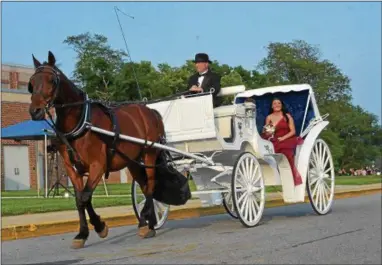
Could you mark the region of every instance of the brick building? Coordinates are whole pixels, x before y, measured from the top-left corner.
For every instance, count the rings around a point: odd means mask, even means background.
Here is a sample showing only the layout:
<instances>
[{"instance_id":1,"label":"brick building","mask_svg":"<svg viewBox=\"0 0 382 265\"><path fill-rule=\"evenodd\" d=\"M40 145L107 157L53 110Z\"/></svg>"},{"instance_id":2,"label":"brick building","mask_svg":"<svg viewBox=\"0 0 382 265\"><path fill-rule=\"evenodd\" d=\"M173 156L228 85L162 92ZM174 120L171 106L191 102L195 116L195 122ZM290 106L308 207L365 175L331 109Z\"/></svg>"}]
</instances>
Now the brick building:
<instances>
[{"instance_id":1,"label":"brick building","mask_svg":"<svg viewBox=\"0 0 382 265\"><path fill-rule=\"evenodd\" d=\"M8 190L36 189L38 181L42 188L44 184L44 145L43 141L31 141L27 140L23 141L1 140L1 190ZM30 116L28 110L30 102L30 95L27 91L28 82L34 71L33 67L14 65L2 64L1 83L1 92L2 96L1 107L1 128L16 124L23 121L30 120ZM130 180L128 170L122 170L119 172L114 172L110 174L107 183L124 183ZM48 186L50 187L55 180L55 176L48 176ZM60 166L58 172L65 172ZM48 169L52 169L51 165L48 165ZM54 173L49 170L49 174ZM66 184L66 179L63 184Z\"/></svg>"}]
</instances>

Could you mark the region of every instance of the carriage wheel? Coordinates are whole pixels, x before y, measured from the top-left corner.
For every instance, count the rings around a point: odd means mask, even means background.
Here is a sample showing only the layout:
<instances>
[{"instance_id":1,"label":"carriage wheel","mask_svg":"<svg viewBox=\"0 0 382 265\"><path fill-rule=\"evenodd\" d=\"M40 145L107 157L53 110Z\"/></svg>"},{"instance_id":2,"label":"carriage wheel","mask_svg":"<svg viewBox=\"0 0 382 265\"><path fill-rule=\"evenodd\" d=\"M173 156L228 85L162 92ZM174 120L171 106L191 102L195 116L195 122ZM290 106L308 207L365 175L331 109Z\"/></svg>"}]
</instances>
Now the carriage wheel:
<instances>
[{"instance_id":1,"label":"carriage wheel","mask_svg":"<svg viewBox=\"0 0 382 265\"><path fill-rule=\"evenodd\" d=\"M132 193L132 202L133 208L135 215L139 221L140 214L143 208L146 199L141 189L139 184L135 181L133 181L132 186L131 195ZM164 225L167 220L169 212L170 207L171 206L157 201L154 198L154 205L155 213L157 221L157 225L153 228L157 230L159 229Z\"/></svg>"},{"instance_id":2,"label":"carriage wheel","mask_svg":"<svg viewBox=\"0 0 382 265\"><path fill-rule=\"evenodd\" d=\"M238 219L237 212L236 214L235 208L233 204L232 195L231 191L230 191L226 193L222 193L223 201L224 202L222 202L225 209L228 214L235 219Z\"/></svg>"},{"instance_id":3,"label":"carriage wheel","mask_svg":"<svg viewBox=\"0 0 382 265\"><path fill-rule=\"evenodd\" d=\"M244 226L249 227L253 227L257 225L261 219L264 210L265 202L265 191L263 175L260 164L254 155L250 152L246 152L241 154L235 164L232 177L232 196L234 207L239 219Z\"/></svg>"},{"instance_id":4,"label":"carriage wheel","mask_svg":"<svg viewBox=\"0 0 382 265\"><path fill-rule=\"evenodd\" d=\"M308 196L312 207L317 214L321 215L325 215L330 211L334 198L335 174L333 162L331 153L328 146L322 139L317 139L310 155L309 164L309 168L307 176L307 183L306 181Z\"/></svg>"}]
</instances>

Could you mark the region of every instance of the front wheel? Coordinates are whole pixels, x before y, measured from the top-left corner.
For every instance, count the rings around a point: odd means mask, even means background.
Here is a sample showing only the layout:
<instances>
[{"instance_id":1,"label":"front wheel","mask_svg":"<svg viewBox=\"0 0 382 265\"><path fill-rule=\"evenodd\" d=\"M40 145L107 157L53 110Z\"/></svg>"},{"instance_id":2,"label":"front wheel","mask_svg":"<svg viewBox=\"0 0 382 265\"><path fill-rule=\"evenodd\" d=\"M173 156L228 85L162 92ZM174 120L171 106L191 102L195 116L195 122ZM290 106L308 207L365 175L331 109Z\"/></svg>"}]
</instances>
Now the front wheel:
<instances>
[{"instance_id":1,"label":"front wheel","mask_svg":"<svg viewBox=\"0 0 382 265\"><path fill-rule=\"evenodd\" d=\"M265 186L261 166L255 156L251 152L246 152L241 154L235 164L232 174L232 198L234 207L239 219L244 226L249 227L253 227L258 224L262 217L265 205Z\"/></svg>"},{"instance_id":2,"label":"front wheel","mask_svg":"<svg viewBox=\"0 0 382 265\"><path fill-rule=\"evenodd\" d=\"M135 215L139 222L139 220L141 211L142 211L146 199L141 189L139 184L135 181L133 181L131 190L132 198L132 202L133 208ZM157 201L154 198L154 208L157 221L157 225L153 228L156 230L160 229L165 223L167 220L169 212L170 207L171 206Z\"/></svg>"},{"instance_id":3,"label":"front wheel","mask_svg":"<svg viewBox=\"0 0 382 265\"><path fill-rule=\"evenodd\" d=\"M230 192L222 193L223 201L223 205L226 211L232 218L237 219L238 219L237 212L236 214L235 208L233 204L232 195L231 190Z\"/></svg>"}]
</instances>

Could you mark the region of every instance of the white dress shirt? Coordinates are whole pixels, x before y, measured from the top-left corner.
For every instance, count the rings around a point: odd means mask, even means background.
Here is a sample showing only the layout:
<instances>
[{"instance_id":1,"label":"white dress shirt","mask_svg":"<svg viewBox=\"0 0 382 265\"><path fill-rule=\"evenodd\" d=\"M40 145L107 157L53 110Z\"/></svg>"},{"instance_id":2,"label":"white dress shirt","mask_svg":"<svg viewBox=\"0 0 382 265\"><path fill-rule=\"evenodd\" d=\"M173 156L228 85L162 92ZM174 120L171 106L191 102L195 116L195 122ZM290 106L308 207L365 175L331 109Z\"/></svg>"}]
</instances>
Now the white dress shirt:
<instances>
[{"instance_id":1,"label":"white dress shirt","mask_svg":"<svg viewBox=\"0 0 382 265\"><path fill-rule=\"evenodd\" d=\"M198 87L201 87L201 85L203 81L205 76L203 74L207 73L209 71L207 70L201 73L198 74L202 75L198 77Z\"/></svg>"}]
</instances>

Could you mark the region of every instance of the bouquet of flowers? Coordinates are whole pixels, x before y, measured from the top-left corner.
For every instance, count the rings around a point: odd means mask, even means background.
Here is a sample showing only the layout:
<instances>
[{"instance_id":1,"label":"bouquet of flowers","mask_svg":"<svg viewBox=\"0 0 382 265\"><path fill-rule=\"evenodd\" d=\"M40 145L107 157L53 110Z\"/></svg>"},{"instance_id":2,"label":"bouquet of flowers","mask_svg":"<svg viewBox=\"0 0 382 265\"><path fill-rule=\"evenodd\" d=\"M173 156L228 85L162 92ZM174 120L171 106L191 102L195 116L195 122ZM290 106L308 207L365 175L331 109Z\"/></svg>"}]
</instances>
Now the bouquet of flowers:
<instances>
[{"instance_id":1,"label":"bouquet of flowers","mask_svg":"<svg viewBox=\"0 0 382 265\"><path fill-rule=\"evenodd\" d=\"M266 133L273 135L275 131L275 125L274 127L272 123L268 123L270 124L264 126L264 129Z\"/></svg>"},{"instance_id":2,"label":"bouquet of flowers","mask_svg":"<svg viewBox=\"0 0 382 265\"><path fill-rule=\"evenodd\" d=\"M269 140L273 139L275 131L275 126L273 126L272 122L264 126L263 127L263 133L264 137L268 139Z\"/></svg>"}]
</instances>

